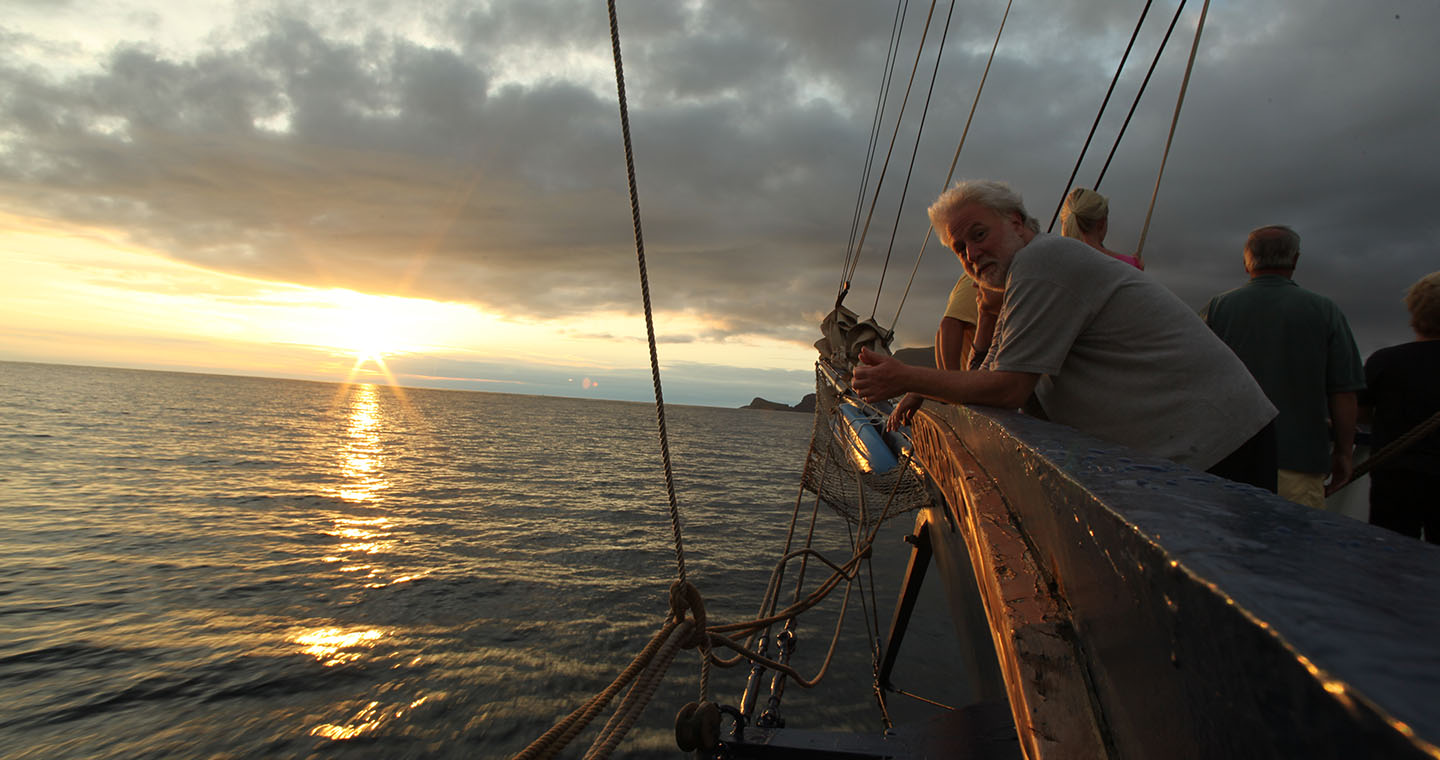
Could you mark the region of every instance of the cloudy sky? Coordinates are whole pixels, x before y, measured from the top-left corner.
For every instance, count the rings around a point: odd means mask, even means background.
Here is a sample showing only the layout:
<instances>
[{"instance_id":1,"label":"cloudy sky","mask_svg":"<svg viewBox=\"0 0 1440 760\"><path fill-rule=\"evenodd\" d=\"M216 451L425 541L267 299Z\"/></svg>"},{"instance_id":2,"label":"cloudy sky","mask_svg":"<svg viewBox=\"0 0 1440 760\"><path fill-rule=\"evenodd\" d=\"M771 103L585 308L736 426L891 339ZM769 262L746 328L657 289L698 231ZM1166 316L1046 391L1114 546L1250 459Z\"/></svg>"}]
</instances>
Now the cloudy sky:
<instances>
[{"instance_id":1,"label":"cloudy sky","mask_svg":"<svg viewBox=\"0 0 1440 760\"><path fill-rule=\"evenodd\" d=\"M605 3L545 0L398 3L387 0L152 3L10 0L0 28L0 359L334 379L375 377L377 356L403 384L643 400L651 395ZM897 4L889 2L692 0L620 0L619 11L645 237L667 401L736 406L757 395L793 403L811 387L816 326L838 292ZM1243 283L1240 251L1247 230L1265 223L1291 224L1305 239L1297 281L1334 298L1351 318L1362 353L1410 338L1400 297L1408 283L1440 267L1436 198L1440 5L1430 0L1278 0L1262 3L1213 2L1144 252L1152 274L1197 309L1214 293ZM1010 181L1047 223L1142 9L1144 0L1016 1L956 174ZM924 207L941 188L1005 6L1001 0L956 3L904 208L896 211L948 4L939 3L847 306L869 317L888 250L891 255L876 318L890 325L925 233ZM1111 197L1110 248L1131 251L1139 239L1201 3L1186 9L1100 189ZM1076 182L1092 185L1177 3L1156 1ZM959 265L932 242L897 324L899 346L927 346ZM906 8L873 186L931 5L917 0Z\"/></svg>"}]
</instances>

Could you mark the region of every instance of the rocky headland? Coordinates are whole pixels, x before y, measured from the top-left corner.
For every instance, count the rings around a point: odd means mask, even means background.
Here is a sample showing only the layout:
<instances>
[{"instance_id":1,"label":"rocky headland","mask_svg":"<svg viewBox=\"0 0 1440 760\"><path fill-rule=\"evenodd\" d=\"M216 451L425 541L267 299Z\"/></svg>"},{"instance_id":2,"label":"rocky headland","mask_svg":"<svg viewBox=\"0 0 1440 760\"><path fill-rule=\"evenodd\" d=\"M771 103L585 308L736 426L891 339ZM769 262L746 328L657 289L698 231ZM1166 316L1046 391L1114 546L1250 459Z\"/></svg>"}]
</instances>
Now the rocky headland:
<instances>
[{"instance_id":1,"label":"rocky headland","mask_svg":"<svg viewBox=\"0 0 1440 760\"><path fill-rule=\"evenodd\" d=\"M813 413L816 402L815 394L808 394L797 404L793 406L756 397L748 404L739 408L773 411L787 411ZM920 348L907 348L896 350L894 357L907 364L918 366L935 367L933 346Z\"/></svg>"}]
</instances>

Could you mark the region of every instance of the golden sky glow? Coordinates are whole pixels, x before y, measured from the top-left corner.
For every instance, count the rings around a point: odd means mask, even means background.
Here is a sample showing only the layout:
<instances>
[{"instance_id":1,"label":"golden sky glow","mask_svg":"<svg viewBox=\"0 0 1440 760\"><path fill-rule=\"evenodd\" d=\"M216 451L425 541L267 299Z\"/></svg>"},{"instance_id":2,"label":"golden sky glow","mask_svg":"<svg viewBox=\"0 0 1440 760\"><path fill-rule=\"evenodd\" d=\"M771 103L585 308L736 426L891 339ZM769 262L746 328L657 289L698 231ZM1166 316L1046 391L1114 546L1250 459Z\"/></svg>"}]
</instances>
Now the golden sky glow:
<instances>
[{"instance_id":1,"label":"golden sky glow","mask_svg":"<svg viewBox=\"0 0 1440 760\"><path fill-rule=\"evenodd\" d=\"M0 245L6 252L6 277L0 280L0 359L102 364L386 383L380 360L431 355L459 362L479 359L553 368L572 376L576 395L605 387L594 375L647 362L643 321L633 314L593 313L582 320L513 320L485 312L471 305L272 282L212 271L175 261L126 241L118 231L67 226L0 213ZM795 368L808 360L804 346L754 339L722 345L698 342L662 344L663 362L723 363L727 350L748 366ZM664 328L689 334L705 329L705 321L672 312L656 319ZM531 393L514 379L446 375L488 389ZM396 383L423 386L432 376L396 372Z\"/></svg>"}]
</instances>

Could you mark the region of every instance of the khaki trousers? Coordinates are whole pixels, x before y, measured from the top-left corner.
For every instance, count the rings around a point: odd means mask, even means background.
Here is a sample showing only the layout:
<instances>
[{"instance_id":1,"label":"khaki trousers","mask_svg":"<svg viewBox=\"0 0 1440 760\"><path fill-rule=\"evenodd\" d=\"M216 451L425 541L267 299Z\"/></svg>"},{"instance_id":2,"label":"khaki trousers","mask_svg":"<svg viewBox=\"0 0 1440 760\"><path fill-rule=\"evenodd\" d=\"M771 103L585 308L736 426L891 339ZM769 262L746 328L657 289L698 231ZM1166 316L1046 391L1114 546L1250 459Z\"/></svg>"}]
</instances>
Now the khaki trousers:
<instances>
[{"instance_id":1,"label":"khaki trousers","mask_svg":"<svg viewBox=\"0 0 1440 760\"><path fill-rule=\"evenodd\" d=\"M1322 510L1326 508L1324 486L1327 473L1309 473L1283 469L1277 471L1277 489L1278 495L1290 501Z\"/></svg>"}]
</instances>

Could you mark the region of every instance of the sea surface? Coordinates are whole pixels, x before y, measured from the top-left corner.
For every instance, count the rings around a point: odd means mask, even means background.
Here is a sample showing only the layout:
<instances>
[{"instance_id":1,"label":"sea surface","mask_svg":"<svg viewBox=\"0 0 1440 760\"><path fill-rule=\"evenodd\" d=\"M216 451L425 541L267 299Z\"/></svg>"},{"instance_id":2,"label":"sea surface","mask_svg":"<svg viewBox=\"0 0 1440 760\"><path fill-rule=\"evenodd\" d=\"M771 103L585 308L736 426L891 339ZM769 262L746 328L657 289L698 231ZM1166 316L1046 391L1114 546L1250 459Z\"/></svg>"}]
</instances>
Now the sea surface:
<instances>
[{"instance_id":1,"label":"sea surface","mask_svg":"<svg viewBox=\"0 0 1440 760\"><path fill-rule=\"evenodd\" d=\"M676 568L653 404L0 362L0 758L505 758L612 681L661 624ZM681 406L667 409L688 576L704 593L712 624L753 617L789 526L813 421L808 414ZM782 711L790 727L874 732L883 728L874 702L866 617L887 627L905 558L908 516L889 524L874 561L875 596L853 606L841 629L840 653L819 688L786 690ZM949 620L931 597L907 640L896 682L941 701L957 679ZM680 757L671 728L676 710L698 696L698 660L683 653L618 757ZM801 619L797 664L807 675L817 669L838 615L838 599ZM839 562L849 555L846 524L822 509L816 544ZM713 675L714 699L738 703L745 668ZM897 721L924 719L934 708L896 696L890 704ZM580 756L603 716L564 755Z\"/></svg>"}]
</instances>

